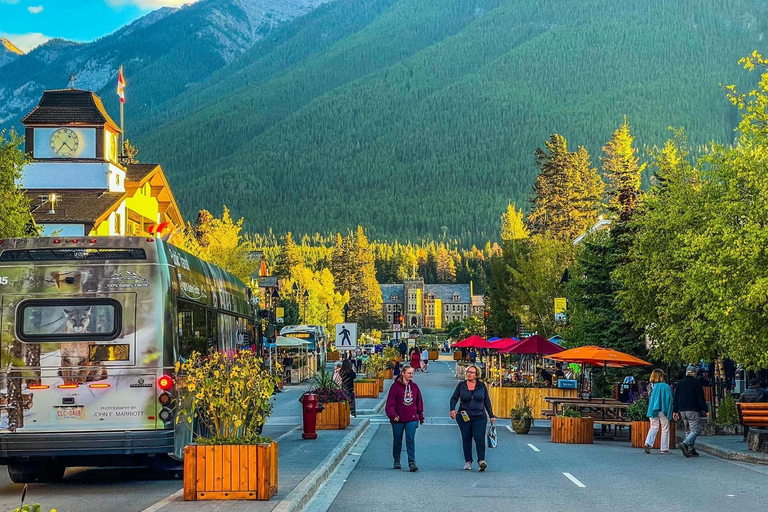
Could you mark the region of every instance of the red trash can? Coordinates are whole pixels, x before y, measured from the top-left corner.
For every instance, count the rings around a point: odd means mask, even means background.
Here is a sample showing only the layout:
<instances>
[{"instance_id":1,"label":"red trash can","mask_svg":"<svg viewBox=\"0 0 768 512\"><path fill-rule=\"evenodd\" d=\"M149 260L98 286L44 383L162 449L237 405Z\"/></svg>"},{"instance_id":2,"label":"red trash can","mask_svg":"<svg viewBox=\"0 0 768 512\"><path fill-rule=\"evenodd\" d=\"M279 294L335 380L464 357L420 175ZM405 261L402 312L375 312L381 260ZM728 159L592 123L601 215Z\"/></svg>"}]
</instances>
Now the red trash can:
<instances>
[{"instance_id":1,"label":"red trash can","mask_svg":"<svg viewBox=\"0 0 768 512\"><path fill-rule=\"evenodd\" d=\"M317 435L316 431L317 415L319 408L319 402L316 394L312 393L304 393L301 398L303 421L303 430L302 439L316 439Z\"/></svg>"}]
</instances>

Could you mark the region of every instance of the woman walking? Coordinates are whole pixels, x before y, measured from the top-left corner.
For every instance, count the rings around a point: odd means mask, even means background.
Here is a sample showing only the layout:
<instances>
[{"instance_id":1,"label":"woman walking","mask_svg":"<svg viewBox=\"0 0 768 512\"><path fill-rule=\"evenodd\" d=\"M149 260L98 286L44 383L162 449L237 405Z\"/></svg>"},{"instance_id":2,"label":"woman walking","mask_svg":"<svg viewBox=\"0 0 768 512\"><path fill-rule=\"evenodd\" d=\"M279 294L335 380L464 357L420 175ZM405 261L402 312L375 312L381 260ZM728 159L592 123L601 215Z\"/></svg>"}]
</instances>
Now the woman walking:
<instances>
[{"instance_id":1,"label":"woman walking","mask_svg":"<svg viewBox=\"0 0 768 512\"><path fill-rule=\"evenodd\" d=\"M670 386L664 382L664 372L659 369L654 369L649 379L652 384L652 391L647 412L651 424L650 429L647 435L644 448L646 453L650 454L658 432L661 428L660 454L669 454L670 436L670 425L669 420L673 411L673 395Z\"/></svg>"},{"instance_id":2,"label":"woman walking","mask_svg":"<svg viewBox=\"0 0 768 512\"><path fill-rule=\"evenodd\" d=\"M356 417L356 406L354 392L354 381L357 376L353 368L352 360L346 358L342 363L340 372L342 381L342 386L350 398L350 411L353 416Z\"/></svg>"},{"instance_id":3,"label":"woman walking","mask_svg":"<svg viewBox=\"0 0 768 512\"><path fill-rule=\"evenodd\" d=\"M418 347L415 347L411 352L411 366L414 370L421 369L421 354Z\"/></svg>"},{"instance_id":4,"label":"woman walking","mask_svg":"<svg viewBox=\"0 0 768 512\"><path fill-rule=\"evenodd\" d=\"M473 461L472 454L472 441L474 440L479 466L479 471L483 472L487 467L485 456L486 447L485 442L485 435L488 417L493 425L495 422L488 390L483 382L478 379L478 368L472 364L466 371L466 380L459 383L456 388L450 401L450 417L457 421L461 433L465 463L464 470L471 470Z\"/></svg>"},{"instance_id":5,"label":"woman walking","mask_svg":"<svg viewBox=\"0 0 768 512\"><path fill-rule=\"evenodd\" d=\"M389 390L386 403L386 414L391 423L393 432L393 449L394 469L401 469L400 459L402 448L403 433L405 433L409 471L414 472L418 470L415 460L415 433L419 424L424 422L422 395L418 386L412 380L415 369L408 365L404 365L400 377L395 379Z\"/></svg>"}]
</instances>

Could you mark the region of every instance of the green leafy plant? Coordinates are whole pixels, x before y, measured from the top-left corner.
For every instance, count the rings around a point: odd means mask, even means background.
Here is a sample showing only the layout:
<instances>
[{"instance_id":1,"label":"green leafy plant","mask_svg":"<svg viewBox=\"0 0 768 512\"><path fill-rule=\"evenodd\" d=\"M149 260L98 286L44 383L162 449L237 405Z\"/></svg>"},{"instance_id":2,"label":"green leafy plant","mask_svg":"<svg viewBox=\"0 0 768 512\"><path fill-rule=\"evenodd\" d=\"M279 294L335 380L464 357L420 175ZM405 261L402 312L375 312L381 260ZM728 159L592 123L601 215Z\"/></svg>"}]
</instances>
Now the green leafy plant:
<instances>
[{"instance_id":1,"label":"green leafy plant","mask_svg":"<svg viewBox=\"0 0 768 512\"><path fill-rule=\"evenodd\" d=\"M717 409L717 425L733 425L738 423L738 417L736 405L736 400L732 397L724 397L721 401Z\"/></svg>"},{"instance_id":2,"label":"green leafy plant","mask_svg":"<svg viewBox=\"0 0 768 512\"><path fill-rule=\"evenodd\" d=\"M204 356L195 352L185 362L175 364L180 398L176 422L186 422L192 429L197 421L205 435L196 432L196 442L203 444L250 444L268 442L269 438L261 437L261 429L273 410L272 393L280 378L272 375L264 368L262 359L247 350L231 355L213 352Z\"/></svg>"},{"instance_id":3,"label":"green leafy plant","mask_svg":"<svg viewBox=\"0 0 768 512\"><path fill-rule=\"evenodd\" d=\"M361 378L363 379L358 379L353 382L360 383L368 383L377 382L377 380L376 379L368 378Z\"/></svg>"},{"instance_id":4,"label":"green leafy plant","mask_svg":"<svg viewBox=\"0 0 768 512\"><path fill-rule=\"evenodd\" d=\"M511 419L516 420L533 419L532 410L529 398L527 393L522 393L520 399L514 407L510 411L510 415Z\"/></svg>"},{"instance_id":5,"label":"green leafy plant","mask_svg":"<svg viewBox=\"0 0 768 512\"><path fill-rule=\"evenodd\" d=\"M309 389L309 392L316 394L320 404L332 403L336 402L349 401L350 398L342 386L334 381L332 372L322 369L314 377Z\"/></svg>"},{"instance_id":6,"label":"green leafy plant","mask_svg":"<svg viewBox=\"0 0 768 512\"><path fill-rule=\"evenodd\" d=\"M636 421L644 421L648 420L647 411L649 403L646 398L639 398L629 405L627 409L627 416L629 420Z\"/></svg>"},{"instance_id":7,"label":"green leafy plant","mask_svg":"<svg viewBox=\"0 0 768 512\"><path fill-rule=\"evenodd\" d=\"M383 356L379 354L375 354L370 356L365 368L366 372L370 375L375 375L377 372L386 370L388 362Z\"/></svg>"},{"instance_id":8,"label":"green leafy plant","mask_svg":"<svg viewBox=\"0 0 768 512\"><path fill-rule=\"evenodd\" d=\"M11 510L10 512L42 512L41 506L38 502L32 505L28 504L24 504L21 506ZM56 508L51 510L50 512L57 512Z\"/></svg>"},{"instance_id":9,"label":"green leafy plant","mask_svg":"<svg viewBox=\"0 0 768 512\"><path fill-rule=\"evenodd\" d=\"M560 416L564 417L577 418L581 418L582 416L581 412L577 409L570 407L565 407L560 415Z\"/></svg>"}]
</instances>

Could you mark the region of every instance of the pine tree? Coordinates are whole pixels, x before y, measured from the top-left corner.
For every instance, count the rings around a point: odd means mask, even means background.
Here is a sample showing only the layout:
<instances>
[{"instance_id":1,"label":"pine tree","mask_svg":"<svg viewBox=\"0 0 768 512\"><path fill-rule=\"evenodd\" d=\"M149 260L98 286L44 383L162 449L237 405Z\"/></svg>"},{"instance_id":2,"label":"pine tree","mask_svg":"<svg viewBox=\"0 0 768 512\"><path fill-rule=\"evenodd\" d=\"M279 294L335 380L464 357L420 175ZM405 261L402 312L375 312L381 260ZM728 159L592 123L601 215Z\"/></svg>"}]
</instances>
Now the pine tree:
<instances>
[{"instance_id":1,"label":"pine tree","mask_svg":"<svg viewBox=\"0 0 768 512\"><path fill-rule=\"evenodd\" d=\"M285 237L278 256L273 273L276 276L286 278L292 276L292 270L296 267L304 264L298 247L294 241L291 232L288 232Z\"/></svg>"},{"instance_id":2,"label":"pine tree","mask_svg":"<svg viewBox=\"0 0 768 512\"><path fill-rule=\"evenodd\" d=\"M353 272L352 285L349 294L350 317L359 323L362 330L379 326L382 322L382 301L381 290L376 279L376 272L373 255L370 249L368 240L362 227L359 225L351 245L351 256L350 261Z\"/></svg>"},{"instance_id":3,"label":"pine tree","mask_svg":"<svg viewBox=\"0 0 768 512\"><path fill-rule=\"evenodd\" d=\"M448 250L441 244L437 250L436 259L436 263L437 283L456 283L456 265Z\"/></svg>"},{"instance_id":4,"label":"pine tree","mask_svg":"<svg viewBox=\"0 0 768 512\"><path fill-rule=\"evenodd\" d=\"M536 155L541 171L535 182L532 209L528 219L532 233L549 236L562 241L571 240L585 231L597 217L602 184L596 170L591 164L587 150L581 147L574 153L568 151L566 138L555 133L545 145L549 153L537 147Z\"/></svg>"},{"instance_id":5,"label":"pine tree","mask_svg":"<svg viewBox=\"0 0 768 512\"><path fill-rule=\"evenodd\" d=\"M633 146L634 138L631 134L629 125L625 116L624 123L614 133L610 141L602 148L605 156L601 157L603 169L608 180L607 195L607 201L609 208L613 211L623 220L627 220L635 209L640 192L641 175L646 166L646 162L640 165L636 150Z\"/></svg>"},{"instance_id":6,"label":"pine tree","mask_svg":"<svg viewBox=\"0 0 768 512\"><path fill-rule=\"evenodd\" d=\"M29 201L27 197L17 184L17 180L21 179L23 166L28 162L28 157L19 148L23 141L12 129L6 142L5 131L0 131L0 239L30 236L33 232Z\"/></svg>"}]
</instances>

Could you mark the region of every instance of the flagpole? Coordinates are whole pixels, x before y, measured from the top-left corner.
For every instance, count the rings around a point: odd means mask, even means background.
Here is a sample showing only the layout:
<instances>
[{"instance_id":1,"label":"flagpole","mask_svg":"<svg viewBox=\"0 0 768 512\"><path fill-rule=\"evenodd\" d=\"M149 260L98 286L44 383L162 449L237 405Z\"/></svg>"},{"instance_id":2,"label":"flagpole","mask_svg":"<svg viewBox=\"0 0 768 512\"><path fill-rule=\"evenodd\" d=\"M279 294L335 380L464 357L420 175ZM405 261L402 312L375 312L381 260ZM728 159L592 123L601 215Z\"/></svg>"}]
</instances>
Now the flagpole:
<instances>
[{"instance_id":1,"label":"flagpole","mask_svg":"<svg viewBox=\"0 0 768 512\"><path fill-rule=\"evenodd\" d=\"M121 132L120 143L120 157L125 157L124 148L125 133L124 128L124 97L125 96L121 95L120 100L120 128ZM124 80L123 75L123 68L121 64L119 72L119 81ZM120 92L124 94L121 88Z\"/></svg>"}]
</instances>

